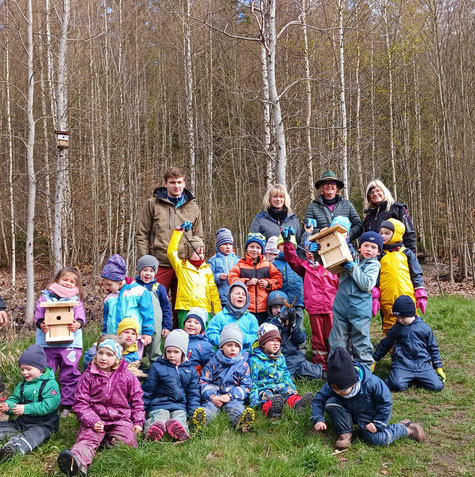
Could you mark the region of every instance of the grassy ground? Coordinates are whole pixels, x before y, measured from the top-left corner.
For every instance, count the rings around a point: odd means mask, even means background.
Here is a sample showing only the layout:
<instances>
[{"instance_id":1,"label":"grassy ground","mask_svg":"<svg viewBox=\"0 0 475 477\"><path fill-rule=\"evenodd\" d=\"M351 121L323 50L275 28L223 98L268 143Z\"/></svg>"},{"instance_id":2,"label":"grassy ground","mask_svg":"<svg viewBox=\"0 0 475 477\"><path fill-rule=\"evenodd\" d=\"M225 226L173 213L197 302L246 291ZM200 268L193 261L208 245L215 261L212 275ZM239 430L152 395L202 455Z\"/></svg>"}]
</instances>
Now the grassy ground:
<instances>
[{"instance_id":1,"label":"grassy ground","mask_svg":"<svg viewBox=\"0 0 475 477\"><path fill-rule=\"evenodd\" d=\"M179 476L243 476L254 475L274 477L279 476L339 476L364 477L384 475L403 476L472 476L475 472L473 448L475 431L474 416L474 374L473 359L475 302L457 297L436 297L430 299L426 319L436 333L448 379L444 390L437 394L413 388L406 392L393 395L394 405L391 423L406 418L421 422L426 431L427 441L421 445L405 438L386 448L371 447L357 438L347 453L332 455L335 435L331 427L323 434L313 434L309 419L310 409L299 415L287 408L281 420L272 423L258 411L254 432L244 435L234 432L224 415L220 415L210 426L187 442L179 445L166 440L159 444L141 441L138 449L131 449L124 446L100 452L91 467L89 475L105 477L110 476ZM61 423L61 429L50 441L30 455L0 465L0 476L59 476L56 461L58 453L74 443L78 426L76 419L72 417ZM19 339L11 332L0 346L0 369L10 391L20 378L16 362L19 354L32 339ZM300 392L319 390L323 382L298 381ZM376 368L376 374L385 378L389 372L390 358L386 357ZM375 322L372 329L374 345L380 340L379 324ZM94 337L90 326L86 339L88 345Z\"/></svg>"}]
</instances>

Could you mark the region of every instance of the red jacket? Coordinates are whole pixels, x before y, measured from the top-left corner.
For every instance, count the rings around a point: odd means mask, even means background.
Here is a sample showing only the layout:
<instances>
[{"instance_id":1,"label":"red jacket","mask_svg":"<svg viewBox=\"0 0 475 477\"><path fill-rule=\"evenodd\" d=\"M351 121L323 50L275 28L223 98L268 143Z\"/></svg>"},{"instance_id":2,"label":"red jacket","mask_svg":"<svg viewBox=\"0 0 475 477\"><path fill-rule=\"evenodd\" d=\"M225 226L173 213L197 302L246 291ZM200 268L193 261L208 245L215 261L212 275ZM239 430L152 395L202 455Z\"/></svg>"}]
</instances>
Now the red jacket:
<instances>
[{"instance_id":1,"label":"red jacket","mask_svg":"<svg viewBox=\"0 0 475 477\"><path fill-rule=\"evenodd\" d=\"M228 281L230 285L237 281L240 281L246 284L249 293L250 302L249 307L249 311L253 313L267 312L267 299L270 291L282 288L282 275L274 265L267 261L262 254L259 258L259 262L255 265L247 253L244 258L241 258L238 262L230 271L228 275ZM251 278L263 279L267 279L269 282L268 288L264 289L259 288L258 284L254 285L247 285L247 283Z\"/></svg>"}]
</instances>

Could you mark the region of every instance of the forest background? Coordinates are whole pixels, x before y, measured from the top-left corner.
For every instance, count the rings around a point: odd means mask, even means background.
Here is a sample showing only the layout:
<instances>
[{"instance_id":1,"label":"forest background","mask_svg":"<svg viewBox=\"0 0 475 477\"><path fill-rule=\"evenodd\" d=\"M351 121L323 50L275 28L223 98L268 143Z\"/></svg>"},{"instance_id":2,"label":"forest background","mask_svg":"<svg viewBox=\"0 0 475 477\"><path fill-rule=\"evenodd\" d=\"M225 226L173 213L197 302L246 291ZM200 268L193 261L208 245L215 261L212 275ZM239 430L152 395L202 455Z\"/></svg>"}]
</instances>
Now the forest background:
<instances>
[{"instance_id":1,"label":"forest background","mask_svg":"<svg viewBox=\"0 0 475 477\"><path fill-rule=\"evenodd\" d=\"M31 315L34 299L35 275L70 263L97 274L108 254L121 253L133 268L136 261L135 240L137 217L144 201L163 180L163 171L172 164L188 170L187 185L195 194L203 214L208 251L214 249L214 230L224 226L234 231L239 253L254 215L262 208L261 200L268 183L278 181L288 185L294 210L302 219L307 205L315 196L314 182L326 168L335 170L348 186L343 190L363 217L365 187L372 178L381 178L398 199L408 204L419 239L418 250L432 261L446 263L448 281L474 279L475 254L474 81L473 46L475 42L472 4L467 0L381 0L377 1L309 0L112 0L0 0L0 185L0 265L8 269L13 289L17 279L17 266L26 268L27 316Z\"/></svg>"}]
</instances>

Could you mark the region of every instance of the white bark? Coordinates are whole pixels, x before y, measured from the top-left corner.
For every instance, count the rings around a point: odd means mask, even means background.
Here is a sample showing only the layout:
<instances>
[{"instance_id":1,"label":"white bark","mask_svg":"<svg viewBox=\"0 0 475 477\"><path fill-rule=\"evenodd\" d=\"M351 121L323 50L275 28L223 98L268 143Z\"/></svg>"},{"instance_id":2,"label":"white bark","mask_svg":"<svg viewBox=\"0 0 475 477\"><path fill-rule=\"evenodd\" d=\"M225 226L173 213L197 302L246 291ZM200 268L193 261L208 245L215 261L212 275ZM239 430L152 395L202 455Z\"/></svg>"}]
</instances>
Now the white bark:
<instances>
[{"instance_id":1,"label":"white bark","mask_svg":"<svg viewBox=\"0 0 475 477\"><path fill-rule=\"evenodd\" d=\"M262 76L263 86L264 108L263 112L264 118L264 148L266 152L266 183L267 187L274 182L274 164L275 160L274 153L272 146L272 137L271 114L271 106L269 94L269 90L267 66L267 52L264 44L261 44L260 49L261 56Z\"/></svg>"},{"instance_id":2,"label":"white bark","mask_svg":"<svg viewBox=\"0 0 475 477\"><path fill-rule=\"evenodd\" d=\"M357 48L357 56L356 79L357 96L356 107L356 159L358 171L358 176L360 192L361 196L364 202L365 197L364 182L362 164L361 149L362 139L361 116L361 94L360 71L360 61L361 53L359 45Z\"/></svg>"}]
</instances>

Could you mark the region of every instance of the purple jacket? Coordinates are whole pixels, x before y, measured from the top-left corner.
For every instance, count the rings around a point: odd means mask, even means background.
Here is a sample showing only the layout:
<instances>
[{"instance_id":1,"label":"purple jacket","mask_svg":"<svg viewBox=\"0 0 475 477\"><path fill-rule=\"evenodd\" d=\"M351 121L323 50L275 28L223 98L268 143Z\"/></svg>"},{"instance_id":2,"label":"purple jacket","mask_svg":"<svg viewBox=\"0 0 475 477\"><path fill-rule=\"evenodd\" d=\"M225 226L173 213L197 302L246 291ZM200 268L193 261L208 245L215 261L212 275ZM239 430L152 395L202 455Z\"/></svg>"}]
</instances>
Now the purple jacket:
<instances>
[{"instance_id":1,"label":"purple jacket","mask_svg":"<svg viewBox=\"0 0 475 477\"><path fill-rule=\"evenodd\" d=\"M92 362L88 367L78 382L73 409L76 414L78 420L84 427L93 428L95 423L113 424L124 420L131 422L135 425L143 426L145 419L144 406L142 398L143 394L139 381L127 368L128 363L122 360L116 370L109 377Z\"/></svg>"}]
</instances>

